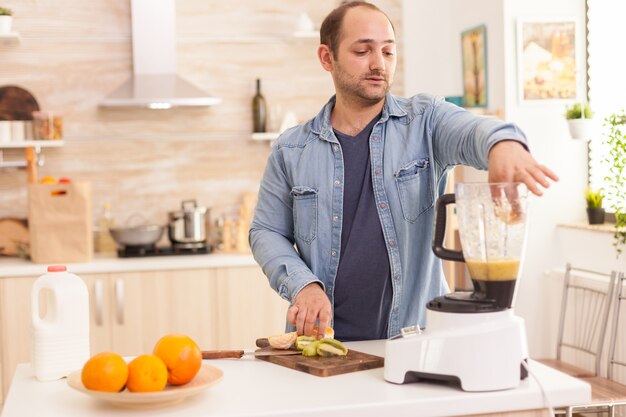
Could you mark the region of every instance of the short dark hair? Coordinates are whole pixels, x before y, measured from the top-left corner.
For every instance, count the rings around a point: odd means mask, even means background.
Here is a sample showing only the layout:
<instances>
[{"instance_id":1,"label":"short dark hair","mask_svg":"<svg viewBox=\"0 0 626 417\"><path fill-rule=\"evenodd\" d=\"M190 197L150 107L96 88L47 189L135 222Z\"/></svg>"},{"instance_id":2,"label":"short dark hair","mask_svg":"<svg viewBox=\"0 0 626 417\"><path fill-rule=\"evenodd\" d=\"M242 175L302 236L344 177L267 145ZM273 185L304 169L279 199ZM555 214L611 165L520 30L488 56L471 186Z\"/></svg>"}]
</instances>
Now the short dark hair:
<instances>
[{"instance_id":1,"label":"short dark hair","mask_svg":"<svg viewBox=\"0 0 626 417\"><path fill-rule=\"evenodd\" d=\"M365 7L379 12L386 16L395 32L393 24L387 15L379 8L375 5L365 1L344 1L336 8L329 13L322 23L320 30L320 44L327 45L332 52L335 59L340 40L343 20L348 10L357 7Z\"/></svg>"}]
</instances>

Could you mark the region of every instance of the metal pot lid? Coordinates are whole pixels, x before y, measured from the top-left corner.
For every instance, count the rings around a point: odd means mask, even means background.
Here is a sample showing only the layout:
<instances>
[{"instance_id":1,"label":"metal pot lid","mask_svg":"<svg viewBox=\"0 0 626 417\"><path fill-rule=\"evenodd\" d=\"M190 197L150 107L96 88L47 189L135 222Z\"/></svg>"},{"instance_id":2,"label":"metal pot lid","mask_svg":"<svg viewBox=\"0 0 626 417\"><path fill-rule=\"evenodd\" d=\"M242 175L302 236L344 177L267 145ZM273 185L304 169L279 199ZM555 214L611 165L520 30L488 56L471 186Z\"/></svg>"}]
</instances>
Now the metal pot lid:
<instances>
[{"instance_id":1,"label":"metal pot lid","mask_svg":"<svg viewBox=\"0 0 626 417\"><path fill-rule=\"evenodd\" d=\"M192 200L184 200L181 204L181 210L173 211L169 212L170 215L176 217L184 216L185 214L192 213L205 214L208 210L208 208L203 206L197 206L196 199Z\"/></svg>"}]
</instances>

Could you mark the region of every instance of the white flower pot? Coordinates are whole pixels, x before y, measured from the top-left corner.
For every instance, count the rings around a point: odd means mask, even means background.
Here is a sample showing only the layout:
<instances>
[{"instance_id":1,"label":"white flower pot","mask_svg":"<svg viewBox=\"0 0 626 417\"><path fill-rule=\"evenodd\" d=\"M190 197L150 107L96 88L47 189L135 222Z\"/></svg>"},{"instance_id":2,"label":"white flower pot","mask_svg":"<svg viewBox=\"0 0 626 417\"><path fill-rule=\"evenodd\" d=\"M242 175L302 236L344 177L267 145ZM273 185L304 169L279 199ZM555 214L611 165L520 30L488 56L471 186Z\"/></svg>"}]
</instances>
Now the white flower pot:
<instances>
[{"instance_id":1,"label":"white flower pot","mask_svg":"<svg viewBox=\"0 0 626 417\"><path fill-rule=\"evenodd\" d=\"M12 16L2 15L0 17L0 34L7 34L11 32L12 20Z\"/></svg>"},{"instance_id":2,"label":"white flower pot","mask_svg":"<svg viewBox=\"0 0 626 417\"><path fill-rule=\"evenodd\" d=\"M572 139L589 140L593 138L595 134L594 123L593 119L571 119L567 120L570 132Z\"/></svg>"}]
</instances>

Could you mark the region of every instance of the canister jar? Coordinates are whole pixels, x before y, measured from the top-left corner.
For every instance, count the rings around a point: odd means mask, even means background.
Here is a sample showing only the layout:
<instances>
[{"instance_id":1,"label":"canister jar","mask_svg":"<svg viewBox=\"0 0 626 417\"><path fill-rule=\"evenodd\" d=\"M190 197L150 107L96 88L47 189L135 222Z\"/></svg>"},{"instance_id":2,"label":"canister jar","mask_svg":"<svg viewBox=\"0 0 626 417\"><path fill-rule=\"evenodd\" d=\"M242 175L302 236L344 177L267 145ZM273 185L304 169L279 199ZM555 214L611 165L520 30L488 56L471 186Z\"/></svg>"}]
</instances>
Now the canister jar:
<instances>
[{"instance_id":1,"label":"canister jar","mask_svg":"<svg viewBox=\"0 0 626 417\"><path fill-rule=\"evenodd\" d=\"M173 245L192 244L203 245L207 243L208 232L210 227L209 220L209 209L206 207L198 206L196 200L184 200L181 205L181 210L168 212L168 236Z\"/></svg>"},{"instance_id":2,"label":"canister jar","mask_svg":"<svg viewBox=\"0 0 626 417\"><path fill-rule=\"evenodd\" d=\"M63 123L61 114L55 112L45 111L36 111L32 113L33 117L33 134L35 140L63 140Z\"/></svg>"}]
</instances>

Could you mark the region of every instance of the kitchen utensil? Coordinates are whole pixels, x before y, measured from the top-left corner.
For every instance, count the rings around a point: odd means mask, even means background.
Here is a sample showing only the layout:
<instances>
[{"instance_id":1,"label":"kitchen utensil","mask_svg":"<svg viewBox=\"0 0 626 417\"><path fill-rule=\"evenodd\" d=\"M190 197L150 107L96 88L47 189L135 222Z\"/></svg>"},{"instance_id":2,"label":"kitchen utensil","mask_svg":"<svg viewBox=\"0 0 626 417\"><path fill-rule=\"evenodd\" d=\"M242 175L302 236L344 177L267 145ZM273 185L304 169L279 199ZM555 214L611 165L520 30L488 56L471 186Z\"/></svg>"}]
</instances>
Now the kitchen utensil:
<instances>
[{"instance_id":1,"label":"kitchen utensil","mask_svg":"<svg viewBox=\"0 0 626 417\"><path fill-rule=\"evenodd\" d=\"M15 86L4 86L0 88L0 120L33 120L32 112L40 109L38 102L30 92L22 88Z\"/></svg>"},{"instance_id":2,"label":"kitchen utensil","mask_svg":"<svg viewBox=\"0 0 626 417\"><path fill-rule=\"evenodd\" d=\"M386 342L386 361L384 378L388 381L401 384L421 379L434 379L460 383L462 389L468 391L488 391L514 388L528 375L522 364L528 357L524 321L513 314L512 308L526 237L526 213L527 191L524 185L517 183L475 183L455 185L455 194L445 194L437 199L433 251L439 258L467 263L473 284L473 291L458 292L435 298L427 304L426 318L427 328L422 332L417 326L402 329L400 334ZM455 203L463 252L445 249L442 245L445 233L447 204Z\"/></svg>"},{"instance_id":3,"label":"kitchen utensil","mask_svg":"<svg viewBox=\"0 0 626 417\"><path fill-rule=\"evenodd\" d=\"M384 366L384 359L381 357L360 352L353 350L349 350L347 356L327 357L286 356L257 356L257 358L266 361L321 377L331 376L369 369L378 368ZM269 342L267 338L260 338L256 340L256 345L263 350L269 349Z\"/></svg>"},{"instance_id":4,"label":"kitchen utensil","mask_svg":"<svg viewBox=\"0 0 626 417\"><path fill-rule=\"evenodd\" d=\"M118 245L124 247L131 246L135 247L140 246L146 247L155 245L161 237L164 231L164 227L159 225L149 224L144 224L127 227L115 227L109 229L111 235ZM126 224L133 224L133 222L141 221L145 223L145 219L140 214L134 214L127 220Z\"/></svg>"},{"instance_id":5,"label":"kitchen utensil","mask_svg":"<svg viewBox=\"0 0 626 417\"><path fill-rule=\"evenodd\" d=\"M325 377L370 369L384 367L384 358L377 356L353 350L349 350L346 356L320 357L308 357L301 355L278 355L256 356L257 359L265 361L320 377Z\"/></svg>"},{"instance_id":6,"label":"kitchen utensil","mask_svg":"<svg viewBox=\"0 0 626 417\"><path fill-rule=\"evenodd\" d=\"M218 368L209 365L203 364L193 380L186 384L177 386L171 385L167 385L163 391L142 393L140 392L130 392L126 390L119 392L107 392L95 391L85 388L81 381L81 370L77 370L68 376L67 383L71 388L97 399L109 402L117 405L135 408L145 408L162 406L177 403L202 391L221 381L223 377L223 371Z\"/></svg>"},{"instance_id":7,"label":"kitchen utensil","mask_svg":"<svg viewBox=\"0 0 626 417\"><path fill-rule=\"evenodd\" d=\"M181 204L181 210L168 212L168 236L173 245L205 245L207 240L209 225L209 210L205 207L197 206L196 200L184 200Z\"/></svg>"},{"instance_id":8,"label":"kitchen utensil","mask_svg":"<svg viewBox=\"0 0 626 417\"><path fill-rule=\"evenodd\" d=\"M20 247L22 250L28 246L29 242L29 233L26 219L6 218L2 218L0 221L0 255L9 256L17 256L20 252Z\"/></svg>"},{"instance_id":9,"label":"kitchen utensil","mask_svg":"<svg viewBox=\"0 0 626 417\"><path fill-rule=\"evenodd\" d=\"M140 226L125 228L114 228L110 229L111 237L121 246L150 246L155 244L161 237L164 231L163 226L155 225L146 225L144 226Z\"/></svg>"},{"instance_id":10,"label":"kitchen utensil","mask_svg":"<svg viewBox=\"0 0 626 417\"><path fill-rule=\"evenodd\" d=\"M297 355L302 355L302 352L297 350L283 350L267 348L268 349L248 350L224 350L206 351L202 351L202 355L203 359L220 359L233 358L237 359L241 358L245 355L256 356L254 357L267 356L274 356Z\"/></svg>"},{"instance_id":11,"label":"kitchen utensil","mask_svg":"<svg viewBox=\"0 0 626 417\"><path fill-rule=\"evenodd\" d=\"M35 149L33 147L29 147L25 149L25 157L27 164L27 181L30 183L36 183L38 179L37 158L35 153Z\"/></svg>"}]
</instances>

